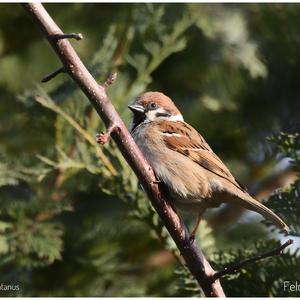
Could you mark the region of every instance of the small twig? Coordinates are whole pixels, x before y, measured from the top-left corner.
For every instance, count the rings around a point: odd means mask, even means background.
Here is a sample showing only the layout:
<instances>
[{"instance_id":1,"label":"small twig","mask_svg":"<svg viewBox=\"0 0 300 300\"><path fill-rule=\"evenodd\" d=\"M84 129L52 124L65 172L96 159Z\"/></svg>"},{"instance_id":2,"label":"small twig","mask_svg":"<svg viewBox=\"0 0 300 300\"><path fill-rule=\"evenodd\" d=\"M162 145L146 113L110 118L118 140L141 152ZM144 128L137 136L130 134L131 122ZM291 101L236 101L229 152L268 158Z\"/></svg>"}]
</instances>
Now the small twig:
<instances>
[{"instance_id":1,"label":"small twig","mask_svg":"<svg viewBox=\"0 0 300 300\"><path fill-rule=\"evenodd\" d=\"M52 36L53 38L58 40L61 39L69 39L82 40L83 38L83 37L82 33L71 33L69 34L55 34Z\"/></svg>"},{"instance_id":2,"label":"small twig","mask_svg":"<svg viewBox=\"0 0 300 300\"><path fill-rule=\"evenodd\" d=\"M120 129L117 125L113 124L111 125L110 125L105 133L96 134L96 139L97 143L103 145L108 142L109 139L113 131L114 132L118 132Z\"/></svg>"},{"instance_id":3,"label":"small twig","mask_svg":"<svg viewBox=\"0 0 300 300\"><path fill-rule=\"evenodd\" d=\"M280 255L282 254L284 249L292 244L293 244L293 240L289 238L289 240L280 246L268 252L261 254L256 255L250 258L224 268L223 270L219 271L212 275L212 282L226 275L237 273L239 270L247 265L258 261L272 256Z\"/></svg>"},{"instance_id":4,"label":"small twig","mask_svg":"<svg viewBox=\"0 0 300 300\"><path fill-rule=\"evenodd\" d=\"M103 85L104 88L106 88L114 83L117 78L117 72L113 72L109 74L107 79Z\"/></svg>"},{"instance_id":5,"label":"small twig","mask_svg":"<svg viewBox=\"0 0 300 300\"><path fill-rule=\"evenodd\" d=\"M49 81L55 77L59 74L61 73L65 73L66 71L64 67L62 67L53 72L49 74L42 78L41 82L45 83Z\"/></svg>"}]
</instances>

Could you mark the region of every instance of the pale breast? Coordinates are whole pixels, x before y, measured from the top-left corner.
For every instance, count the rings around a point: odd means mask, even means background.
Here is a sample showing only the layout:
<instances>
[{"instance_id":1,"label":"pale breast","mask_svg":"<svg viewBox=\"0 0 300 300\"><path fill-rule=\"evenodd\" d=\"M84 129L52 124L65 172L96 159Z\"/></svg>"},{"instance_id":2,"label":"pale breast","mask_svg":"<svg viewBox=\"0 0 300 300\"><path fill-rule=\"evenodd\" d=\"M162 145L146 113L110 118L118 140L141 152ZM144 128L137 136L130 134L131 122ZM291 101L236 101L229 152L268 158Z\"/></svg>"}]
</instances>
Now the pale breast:
<instances>
[{"instance_id":1,"label":"pale breast","mask_svg":"<svg viewBox=\"0 0 300 300\"><path fill-rule=\"evenodd\" d=\"M165 183L173 199L181 204L193 206L200 204L204 198L206 199L210 197L211 192L211 188L206 178L205 172L199 172L199 165L189 159L183 155L166 147L161 135L154 126L144 125L138 127L132 134L135 141L143 153L145 157L154 170L158 179Z\"/></svg>"}]
</instances>

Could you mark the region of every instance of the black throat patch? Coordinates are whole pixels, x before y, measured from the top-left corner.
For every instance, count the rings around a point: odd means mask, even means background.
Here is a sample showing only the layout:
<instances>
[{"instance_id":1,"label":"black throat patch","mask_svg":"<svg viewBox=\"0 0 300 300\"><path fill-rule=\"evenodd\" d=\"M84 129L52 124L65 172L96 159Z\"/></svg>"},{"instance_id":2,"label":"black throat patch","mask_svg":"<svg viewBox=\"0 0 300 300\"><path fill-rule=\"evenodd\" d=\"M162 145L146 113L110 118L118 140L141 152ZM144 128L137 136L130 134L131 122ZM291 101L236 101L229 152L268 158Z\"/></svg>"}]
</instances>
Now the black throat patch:
<instances>
[{"instance_id":1,"label":"black throat patch","mask_svg":"<svg viewBox=\"0 0 300 300\"><path fill-rule=\"evenodd\" d=\"M145 121L146 117L146 115L144 114L134 114L132 126L131 132L134 131L135 128Z\"/></svg>"}]
</instances>

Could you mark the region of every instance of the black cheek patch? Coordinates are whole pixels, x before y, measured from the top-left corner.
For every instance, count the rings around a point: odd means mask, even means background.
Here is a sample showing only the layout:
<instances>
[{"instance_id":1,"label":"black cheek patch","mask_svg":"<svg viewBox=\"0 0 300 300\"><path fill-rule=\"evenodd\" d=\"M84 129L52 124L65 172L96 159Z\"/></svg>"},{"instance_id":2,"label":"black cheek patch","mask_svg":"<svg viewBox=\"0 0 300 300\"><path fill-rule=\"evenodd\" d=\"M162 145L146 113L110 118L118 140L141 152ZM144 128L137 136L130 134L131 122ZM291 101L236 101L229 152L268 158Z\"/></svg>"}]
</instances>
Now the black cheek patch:
<instances>
[{"instance_id":1,"label":"black cheek patch","mask_svg":"<svg viewBox=\"0 0 300 300\"><path fill-rule=\"evenodd\" d=\"M190 153L189 150L186 149L182 152L184 152L184 155L189 156Z\"/></svg>"},{"instance_id":2,"label":"black cheek patch","mask_svg":"<svg viewBox=\"0 0 300 300\"><path fill-rule=\"evenodd\" d=\"M171 117L171 114L166 112L158 112L154 115L157 117Z\"/></svg>"}]
</instances>

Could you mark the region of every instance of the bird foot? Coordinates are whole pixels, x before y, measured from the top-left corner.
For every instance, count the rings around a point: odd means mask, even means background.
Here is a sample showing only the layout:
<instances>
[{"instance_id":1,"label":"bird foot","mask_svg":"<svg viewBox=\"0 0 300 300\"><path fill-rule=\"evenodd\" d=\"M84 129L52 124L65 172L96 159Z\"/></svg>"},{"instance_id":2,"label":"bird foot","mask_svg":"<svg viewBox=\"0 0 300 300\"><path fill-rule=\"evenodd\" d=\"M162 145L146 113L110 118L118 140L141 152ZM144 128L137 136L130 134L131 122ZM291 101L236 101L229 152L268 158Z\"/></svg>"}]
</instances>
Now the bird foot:
<instances>
[{"instance_id":1,"label":"bird foot","mask_svg":"<svg viewBox=\"0 0 300 300\"><path fill-rule=\"evenodd\" d=\"M151 182L154 184L158 184L162 182L159 180L155 180Z\"/></svg>"},{"instance_id":2,"label":"bird foot","mask_svg":"<svg viewBox=\"0 0 300 300\"><path fill-rule=\"evenodd\" d=\"M189 238L189 241L190 245L194 245L193 244L195 241L195 234L193 233L192 232Z\"/></svg>"}]
</instances>

